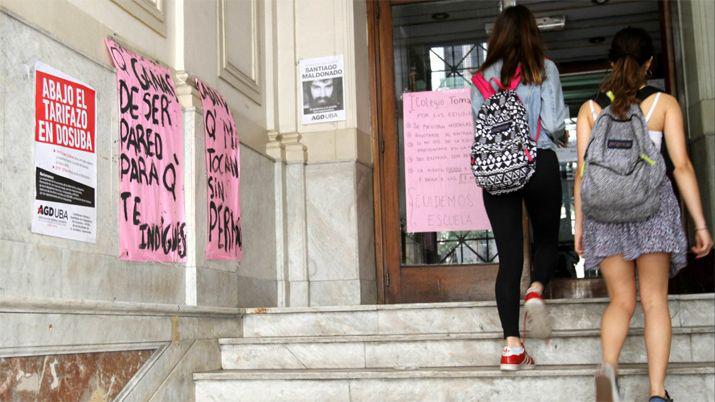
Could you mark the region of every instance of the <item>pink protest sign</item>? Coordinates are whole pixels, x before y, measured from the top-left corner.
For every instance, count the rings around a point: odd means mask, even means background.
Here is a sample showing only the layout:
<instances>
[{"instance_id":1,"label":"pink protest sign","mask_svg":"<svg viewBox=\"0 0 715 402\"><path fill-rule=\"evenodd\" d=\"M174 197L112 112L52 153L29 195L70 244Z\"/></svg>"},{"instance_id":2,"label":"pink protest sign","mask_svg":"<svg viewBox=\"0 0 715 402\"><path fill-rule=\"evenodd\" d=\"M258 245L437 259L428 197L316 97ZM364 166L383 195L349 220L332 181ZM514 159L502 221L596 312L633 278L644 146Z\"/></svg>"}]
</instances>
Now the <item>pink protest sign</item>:
<instances>
[{"instance_id":1,"label":"pink protest sign","mask_svg":"<svg viewBox=\"0 0 715 402\"><path fill-rule=\"evenodd\" d=\"M187 249L184 215L184 196L183 167L184 157L182 119L182 111L174 87L171 71L123 47L111 39L106 39L106 45L116 69L120 108L119 205L120 258L124 260L141 261L174 262L185 261Z\"/></svg>"},{"instance_id":2,"label":"pink protest sign","mask_svg":"<svg viewBox=\"0 0 715 402\"><path fill-rule=\"evenodd\" d=\"M208 235L206 247L206 255L208 259L227 260L240 260L242 253L242 239L240 201L240 149L236 124L229 106L219 93L197 78L196 83L201 96L204 113L207 183L207 209Z\"/></svg>"},{"instance_id":3,"label":"pink protest sign","mask_svg":"<svg viewBox=\"0 0 715 402\"><path fill-rule=\"evenodd\" d=\"M470 166L470 149L473 142L473 127L469 89L443 91L404 93L403 98L405 178L406 194L407 232L420 232L463 231L489 229L490 225L483 204L481 190L475 183Z\"/></svg>"}]
</instances>

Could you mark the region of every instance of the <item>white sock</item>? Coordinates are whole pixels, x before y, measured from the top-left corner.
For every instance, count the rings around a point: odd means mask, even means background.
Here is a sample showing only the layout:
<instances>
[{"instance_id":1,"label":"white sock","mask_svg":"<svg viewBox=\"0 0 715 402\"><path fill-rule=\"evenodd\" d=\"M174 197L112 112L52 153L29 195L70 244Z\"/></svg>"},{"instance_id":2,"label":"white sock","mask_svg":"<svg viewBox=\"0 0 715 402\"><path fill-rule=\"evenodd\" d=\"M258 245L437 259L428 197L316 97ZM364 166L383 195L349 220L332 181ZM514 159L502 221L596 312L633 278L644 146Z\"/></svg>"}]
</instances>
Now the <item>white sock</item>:
<instances>
[{"instance_id":1,"label":"white sock","mask_svg":"<svg viewBox=\"0 0 715 402\"><path fill-rule=\"evenodd\" d=\"M523 346L517 347L511 347L507 346L506 349L506 355L519 355L525 352Z\"/></svg>"},{"instance_id":2,"label":"white sock","mask_svg":"<svg viewBox=\"0 0 715 402\"><path fill-rule=\"evenodd\" d=\"M535 292L539 294L540 296L542 293L543 292L537 289L539 288L533 287L529 287L526 292L527 294L531 292Z\"/></svg>"}]
</instances>

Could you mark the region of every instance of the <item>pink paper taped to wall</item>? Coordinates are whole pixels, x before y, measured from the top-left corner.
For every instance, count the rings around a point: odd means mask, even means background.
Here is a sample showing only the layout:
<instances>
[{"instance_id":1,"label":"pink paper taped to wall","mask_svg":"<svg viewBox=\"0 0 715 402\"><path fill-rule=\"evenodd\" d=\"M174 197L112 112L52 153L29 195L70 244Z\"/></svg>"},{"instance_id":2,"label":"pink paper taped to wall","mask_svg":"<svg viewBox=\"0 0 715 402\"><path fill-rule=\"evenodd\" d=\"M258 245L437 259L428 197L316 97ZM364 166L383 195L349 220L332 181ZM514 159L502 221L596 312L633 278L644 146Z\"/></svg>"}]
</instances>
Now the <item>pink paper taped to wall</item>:
<instances>
[{"instance_id":1,"label":"pink paper taped to wall","mask_svg":"<svg viewBox=\"0 0 715 402\"><path fill-rule=\"evenodd\" d=\"M480 188L476 186L470 167L470 151L473 140L473 122L469 89L407 93L403 94L405 191L407 232L433 232L483 230L491 228L485 211Z\"/></svg>"},{"instance_id":2,"label":"pink paper taped to wall","mask_svg":"<svg viewBox=\"0 0 715 402\"><path fill-rule=\"evenodd\" d=\"M200 80L196 79L197 87L201 96L204 115L207 185L207 232L206 255L207 259L224 260L240 260L242 253L242 240L240 194L240 146L236 124L228 104L218 92Z\"/></svg>"},{"instance_id":3,"label":"pink paper taped to wall","mask_svg":"<svg viewBox=\"0 0 715 402\"><path fill-rule=\"evenodd\" d=\"M118 206L120 259L135 261L174 262L185 262L187 252L186 231L184 215L184 158L182 112L176 93L171 73L168 69L129 50L109 38L105 42L116 71L120 114L119 131L119 195Z\"/></svg>"}]
</instances>

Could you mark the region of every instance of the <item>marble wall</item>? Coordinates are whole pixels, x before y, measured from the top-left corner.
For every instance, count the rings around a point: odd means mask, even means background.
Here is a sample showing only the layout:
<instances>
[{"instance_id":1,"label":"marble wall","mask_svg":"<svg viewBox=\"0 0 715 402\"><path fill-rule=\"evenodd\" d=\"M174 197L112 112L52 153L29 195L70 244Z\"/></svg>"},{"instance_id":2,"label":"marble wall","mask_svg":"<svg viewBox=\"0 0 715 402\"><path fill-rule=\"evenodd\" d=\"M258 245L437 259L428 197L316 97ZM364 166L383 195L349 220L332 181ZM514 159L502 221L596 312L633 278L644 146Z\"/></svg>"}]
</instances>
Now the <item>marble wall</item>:
<instances>
[{"instance_id":1,"label":"marble wall","mask_svg":"<svg viewBox=\"0 0 715 402\"><path fill-rule=\"evenodd\" d=\"M34 26L6 10L4 1L0 8L0 223L0 367L0 400L64 400L61 395L70 395L69 400L103 400L113 398L129 401L193 400L192 372L220 369L220 359L216 338L241 336L240 312L236 305L276 305L274 161L243 143L241 147L242 200L244 259L241 263L205 261L200 245L206 228L205 179L203 173L203 131L199 111L188 107L184 112L187 173L192 180L186 184L187 218L191 216L194 253L188 264L129 263L118 259L117 201L118 105L114 72L106 63L81 53L46 30ZM97 201L98 223L97 242L92 244L33 234L30 230L34 192L34 62L41 61L89 84L97 91ZM36 379L31 371L46 367L45 376ZM48 378L59 380L58 388L45 384ZM240 132L242 115L236 112ZM103 37L93 38L99 47ZM117 362L113 368L107 361Z\"/></svg>"},{"instance_id":2,"label":"marble wall","mask_svg":"<svg viewBox=\"0 0 715 402\"><path fill-rule=\"evenodd\" d=\"M0 295L49 298L94 299L178 303L183 302L184 272L180 267L160 264L127 263L118 261L117 208L117 151L118 115L115 77L113 71L82 56L39 31L28 26L4 13L0 13L0 47L2 51L0 62L0 86L3 91L0 118L0 206L0 253L5 261L0 271L2 275ZM97 204L98 230L96 244L80 242L33 234L30 230L34 192L34 65L35 61L41 61L85 82L96 89L97 143Z\"/></svg>"},{"instance_id":3,"label":"marble wall","mask_svg":"<svg viewBox=\"0 0 715 402\"><path fill-rule=\"evenodd\" d=\"M0 397L1 401L28 402L32 401L83 402L87 401L96 402L113 400L154 352L153 350L68 354L59 355L0 358Z\"/></svg>"},{"instance_id":4,"label":"marble wall","mask_svg":"<svg viewBox=\"0 0 715 402\"><path fill-rule=\"evenodd\" d=\"M86 386L72 386L78 401L82 395L94 395L102 387L104 395L118 387L116 397L120 401L174 400L193 401L193 383L190 379L193 372L220 369L220 357L217 338L236 337L242 333L241 310L235 308L197 307L159 304L92 301L34 300L0 297L0 400L5 400L3 392L33 391L38 400L50 400L56 387L42 388L46 377L75 384L81 380ZM33 371L24 367L40 370L43 365L50 367L41 379L32 376ZM111 382L111 376L115 376L115 384L111 389L104 386ZM136 351L152 351L149 358ZM95 369L97 375L87 372ZM56 372L52 376L52 366Z\"/></svg>"},{"instance_id":5,"label":"marble wall","mask_svg":"<svg viewBox=\"0 0 715 402\"><path fill-rule=\"evenodd\" d=\"M356 209L357 218L358 254L358 268L360 281L361 299L361 304L372 304L377 303L377 296L375 242L374 211L373 186L373 172L372 168L357 162L356 167L356 200L357 204Z\"/></svg>"},{"instance_id":6,"label":"marble wall","mask_svg":"<svg viewBox=\"0 0 715 402\"><path fill-rule=\"evenodd\" d=\"M679 101L683 110L689 141L690 154L697 176L707 224L712 231L715 226L715 172L713 168L715 156L715 86L715 27L712 22L715 18L715 3L707 0L684 1L680 0L672 3L673 13L673 32L676 57L676 66Z\"/></svg>"},{"instance_id":7,"label":"marble wall","mask_svg":"<svg viewBox=\"0 0 715 402\"><path fill-rule=\"evenodd\" d=\"M277 266L279 305L298 306L367 304L376 302L372 190L372 141L370 122L369 86L364 84L370 79L366 2L362 0L282 0L273 4L274 30L271 34L275 53L273 72L274 99L273 128L269 130L267 152L281 164L276 168L277 226ZM347 118L343 121L304 125L300 116L301 107L295 98L301 89L297 69L300 60L330 55L342 55L344 59L344 104Z\"/></svg>"},{"instance_id":8,"label":"marble wall","mask_svg":"<svg viewBox=\"0 0 715 402\"><path fill-rule=\"evenodd\" d=\"M284 231L285 235L286 265L286 279L288 283L287 297L285 301L287 306L310 306L310 293L308 267L307 223L306 186L306 166L302 163L289 163L284 167L283 183L285 189L281 207L285 220Z\"/></svg>"},{"instance_id":9,"label":"marble wall","mask_svg":"<svg viewBox=\"0 0 715 402\"><path fill-rule=\"evenodd\" d=\"M377 293L375 275L374 224L372 190L372 168L355 161L336 161L319 163L277 163L276 177L282 177L283 183L276 192L281 201L277 206L277 215L283 222L277 230L278 243L277 269L280 299L278 304L282 306L312 306L373 304L377 302Z\"/></svg>"},{"instance_id":10,"label":"marble wall","mask_svg":"<svg viewBox=\"0 0 715 402\"><path fill-rule=\"evenodd\" d=\"M117 189L118 182L117 159L118 110L114 72L102 64L83 56L44 33L4 13L0 13L0 47L3 53L0 62L0 173L0 231L0 252L5 262L1 269L0 296L103 300L232 306L276 305L275 244L275 196L273 192L273 161L245 145L241 146L243 236L245 256L241 264L226 262L206 261L203 257L206 224L205 217L206 184L203 157L203 129L200 110L185 110L186 174L187 222L191 216L194 224L190 233L194 244L192 262L185 265L126 262L118 260ZM34 64L41 61L86 82L97 90L97 201L98 229L96 245L34 234L30 230L34 192Z\"/></svg>"},{"instance_id":11,"label":"marble wall","mask_svg":"<svg viewBox=\"0 0 715 402\"><path fill-rule=\"evenodd\" d=\"M274 192L274 162L266 158L248 147L243 147L241 151L242 191L241 195L242 217L244 232L244 255L238 271L238 306L242 307L259 306L277 306L277 279L276 268L277 264L276 213L276 196Z\"/></svg>"},{"instance_id":12,"label":"marble wall","mask_svg":"<svg viewBox=\"0 0 715 402\"><path fill-rule=\"evenodd\" d=\"M352 162L336 162L332 163L308 164L305 169L306 191L306 213L309 292L310 305L334 305L371 304L376 302L372 192L371 179L371 169L360 163Z\"/></svg>"},{"instance_id":13,"label":"marble wall","mask_svg":"<svg viewBox=\"0 0 715 402\"><path fill-rule=\"evenodd\" d=\"M187 304L248 307L277 305L276 250L275 222L276 218L276 196L274 192L274 161L242 143L240 149L241 177L241 215L243 256L240 263L205 259L207 218L206 207L207 193L203 113L196 89L184 88L191 92L183 102L185 106L186 154L185 168L187 225L194 238L188 240L190 253L187 260ZM241 122L239 118L238 124L240 132Z\"/></svg>"}]
</instances>

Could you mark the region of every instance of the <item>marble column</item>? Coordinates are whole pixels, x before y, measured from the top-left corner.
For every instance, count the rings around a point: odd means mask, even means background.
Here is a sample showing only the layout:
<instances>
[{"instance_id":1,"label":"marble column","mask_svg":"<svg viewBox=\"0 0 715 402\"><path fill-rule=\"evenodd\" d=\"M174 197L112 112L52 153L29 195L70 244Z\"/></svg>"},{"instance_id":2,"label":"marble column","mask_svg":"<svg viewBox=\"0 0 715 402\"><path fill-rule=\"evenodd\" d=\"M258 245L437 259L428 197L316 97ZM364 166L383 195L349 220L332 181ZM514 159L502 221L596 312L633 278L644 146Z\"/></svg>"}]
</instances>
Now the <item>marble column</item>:
<instances>
[{"instance_id":1,"label":"marble column","mask_svg":"<svg viewBox=\"0 0 715 402\"><path fill-rule=\"evenodd\" d=\"M276 269L278 285L278 305L285 306L310 306L307 260L308 253L306 244L307 232L305 193L305 177L306 147L301 142L301 136L296 133L279 134L275 132L268 132L269 142L265 151L276 160L275 164L276 228Z\"/></svg>"},{"instance_id":2,"label":"marble column","mask_svg":"<svg viewBox=\"0 0 715 402\"><path fill-rule=\"evenodd\" d=\"M712 23L715 18L715 2L708 0L680 1L674 2L673 25L674 44L676 49L676 70L678 74L678 97L683 110L688 132L690 155L695 168L708 227L712 230L715 224L715 156L715 82L715 27Z\"/></svg>"},{"instance_id":3,"label":"marble column","mask_svg":"<svg viewBox=\"0 0 715 402\"><path fill-rule=\"evenodd\" d=\"M203 112L200 99L197 90L188 84L189 76L187 72L176 72L176 78L177 94L182 105L184 113L185 151L184 181L186 190L197 190L199 186L196 168L201 165L202 158L197 161L197 142L196 135L201 127L200 123ZM197 225L196 191L185 191L185 216L187 233L193 234L187 237L187 258L185 272L185 304L190 305L197 305L197 272L198 268L197 259L198 252Z\"/></svg>"},{"instance_id":4,"label":"marble column","mask_svg":"<svg viewBox=\"0 0 715 402\"><path fill-rule=\"evenodd\" d=\"M238 305L238 261L211 261L206 259L205 247L207 239L207 191L205 157L205 145L202 104L198 91L189 83L192 78L186 72L180 71L176 73L177 94L182 105L184 114L184 137L185 163L184 170L185 216L187 228L187 259L185 267L185 305L203 305L234 306Z\"/></svg>"}]
</instances>

